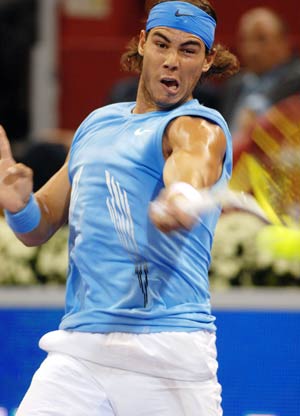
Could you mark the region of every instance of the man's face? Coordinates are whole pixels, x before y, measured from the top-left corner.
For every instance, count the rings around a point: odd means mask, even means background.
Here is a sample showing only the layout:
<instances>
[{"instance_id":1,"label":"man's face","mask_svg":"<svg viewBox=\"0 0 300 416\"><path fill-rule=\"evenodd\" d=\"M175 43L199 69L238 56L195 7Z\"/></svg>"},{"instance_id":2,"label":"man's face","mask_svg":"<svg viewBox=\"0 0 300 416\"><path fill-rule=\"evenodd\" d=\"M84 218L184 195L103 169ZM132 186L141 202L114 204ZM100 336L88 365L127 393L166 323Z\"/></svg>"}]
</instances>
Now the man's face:
<instances>
[{"instance_id":1,"label":"man's face","mask_svg":"<svg viewBox=\"0 0 300 416\"><path fill-rule=\"evenodd\" d=\"M205 51L205 46L202 40L196 36L179 30L163 27L158 27L151 30L148 35L147 39L144 31L141 32L139 47L139 52L143 57L143 66L140 81L138 100L142 101L144 111L153 111L161 109L168 109L192 99L192 93L203 71L208 71L213 61L213 54L206 58Z\"/></svg>"},{"instance_id":2,"label":"man's face","mask_svg":"<svg viewBox=\"0 0 300 416\"><path fill-rule=\"evenodd\" d=\"M279 30L275 22L268 16L257 16L246 19L241 23L238 34L238 48L242 63L246 68L248 70L258 74L262 74L281 64L286 53L286 39Z\"/></svg>"}]
</instances>

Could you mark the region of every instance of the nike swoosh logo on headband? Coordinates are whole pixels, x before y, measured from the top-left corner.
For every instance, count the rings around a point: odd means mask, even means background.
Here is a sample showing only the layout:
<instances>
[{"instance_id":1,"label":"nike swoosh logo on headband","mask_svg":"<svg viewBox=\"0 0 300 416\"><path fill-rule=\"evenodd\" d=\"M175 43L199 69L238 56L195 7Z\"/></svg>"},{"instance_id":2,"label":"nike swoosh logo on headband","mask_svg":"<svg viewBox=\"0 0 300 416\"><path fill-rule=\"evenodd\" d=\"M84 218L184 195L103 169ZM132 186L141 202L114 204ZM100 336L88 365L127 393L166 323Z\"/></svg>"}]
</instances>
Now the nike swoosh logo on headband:
<instances>
[{"instance_id":1,"label":"nike swoosh logo on headband","mask_svg":"<svg viewBox=\"0 0 300 416\"><path fill-rule=\"evenodd\" d=\"M176 18L177 17L188 16L192 17L193 15L194 14L180 13L181 12L177 9L175 13Z\"/></svg>"}]
</instances>

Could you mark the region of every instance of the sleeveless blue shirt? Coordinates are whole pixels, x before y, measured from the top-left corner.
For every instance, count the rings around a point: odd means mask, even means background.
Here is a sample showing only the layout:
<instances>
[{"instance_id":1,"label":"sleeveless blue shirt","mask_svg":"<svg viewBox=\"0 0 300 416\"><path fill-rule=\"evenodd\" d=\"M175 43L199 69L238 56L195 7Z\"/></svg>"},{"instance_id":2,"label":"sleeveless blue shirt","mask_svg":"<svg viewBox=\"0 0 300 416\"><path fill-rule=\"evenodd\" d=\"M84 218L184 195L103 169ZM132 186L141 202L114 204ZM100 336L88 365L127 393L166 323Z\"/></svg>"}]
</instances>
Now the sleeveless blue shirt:
<instances>
[{"instance_id":1,"label":"sleeveless blue shirt","mask_svg":"<svg viewBox=\"0 0 300 416\"><path fill-rule=\"evenodd\" d=\"M216 111L200 105L197 100L192 100L173 110L133 114L134 103L123 103L106 106L91 113L76 132L70 151L69 172L72 189L69 216L70 237L69 242L69 266L66 290L66 311L59 329L104 333L117 332L145 333L167 331L180 331L215 330L214 318L211 314L208 273L211 259L210 254L216 223L220 214L219 207L204 215L191 231L182 230L164 234L153 225L148 216L149 203L156 198L163 186L162 174L165 162L162 151L162 138L169 121L183 115L199 116L217 124L223 129L227 140L227 148L221 177L214 186L222 186L229 180L232 167L232 149L230 133L222 116Z\"/></svg>"}]
</instances>

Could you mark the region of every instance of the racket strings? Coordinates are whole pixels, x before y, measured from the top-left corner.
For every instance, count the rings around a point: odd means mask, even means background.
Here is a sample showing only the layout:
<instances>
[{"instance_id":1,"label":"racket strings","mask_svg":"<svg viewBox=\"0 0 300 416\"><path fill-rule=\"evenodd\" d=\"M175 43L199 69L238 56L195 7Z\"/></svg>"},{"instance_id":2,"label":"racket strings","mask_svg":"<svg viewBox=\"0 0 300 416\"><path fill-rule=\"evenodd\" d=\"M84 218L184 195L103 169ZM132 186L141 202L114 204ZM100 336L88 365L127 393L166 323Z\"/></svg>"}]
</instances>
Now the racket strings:
<instances>
[{"instance_id":1,"label":"racket strings","mask_svg":"<svg viewBox=\"0 0 300 416\"><path fill-rule=\"evenodd\" d=\"M283 224L293 227L300 227L300 95L287 100L271 108L256 124L251 132L251 150L243 153L234 168L233 175L230 185L232 189L252 193L271 222L277 224Z\"/></svg>"}]
</instances>

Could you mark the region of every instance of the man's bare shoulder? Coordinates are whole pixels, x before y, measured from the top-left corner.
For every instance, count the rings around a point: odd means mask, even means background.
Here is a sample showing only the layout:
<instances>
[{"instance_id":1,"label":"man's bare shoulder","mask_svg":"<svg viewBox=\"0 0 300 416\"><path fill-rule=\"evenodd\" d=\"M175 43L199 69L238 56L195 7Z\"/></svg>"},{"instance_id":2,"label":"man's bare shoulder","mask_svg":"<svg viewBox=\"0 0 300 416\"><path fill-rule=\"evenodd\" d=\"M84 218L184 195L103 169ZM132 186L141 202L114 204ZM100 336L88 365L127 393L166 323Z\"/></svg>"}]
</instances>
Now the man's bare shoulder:
<instances>
[{"instance_id":1,"label":"man's bare shoulder","mask_svg":"<svg viewBox=\"0 0 300 416\"><path fill-rule=\"evenodd\" d=\"M190 140L199 142L208 141L225 141L225 135L221 127L212 121L201 117L193 116L182 116L175 119L170 123L166 132L167 138L171 143L186 141Z\"/></svg>"}]
</instances>

